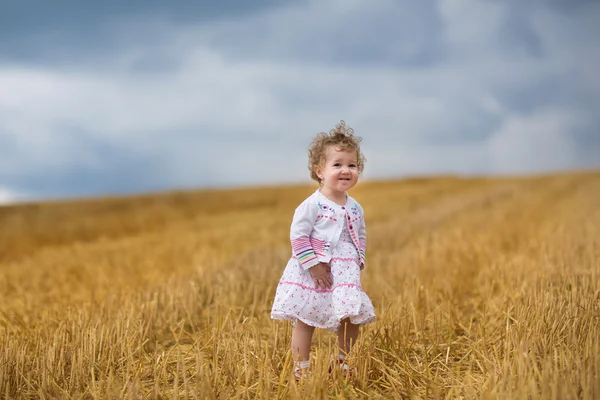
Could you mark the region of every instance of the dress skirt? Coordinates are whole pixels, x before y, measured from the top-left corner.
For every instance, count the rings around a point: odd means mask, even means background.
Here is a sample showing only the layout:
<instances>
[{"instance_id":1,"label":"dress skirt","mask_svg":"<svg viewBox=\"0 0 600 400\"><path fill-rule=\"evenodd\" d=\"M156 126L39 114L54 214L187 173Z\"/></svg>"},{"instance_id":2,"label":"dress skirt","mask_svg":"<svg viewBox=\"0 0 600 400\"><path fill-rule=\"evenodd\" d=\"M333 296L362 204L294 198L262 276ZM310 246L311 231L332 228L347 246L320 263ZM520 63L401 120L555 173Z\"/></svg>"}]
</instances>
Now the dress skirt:
<instances>
[{"instance_id":1,"label":"dress skirt","mask_svg":"<svg viewBox=\"0 0 600 400\"><path fill-rule=\"evenodd\" d=\"M333 251L330 265L333 284L331 288L324 290L315 288L314 282L308 270L304 270L300 263L293 257L289 260L278 285L271 313L271 318L281 320L301 321L308 325L333 331L337 331L341 320L349 318L351 323L359 325L367 324L375 319L375 313L371 301L362 288L360 281L360 263L359 255L346 227Z\"/></svg>"}]
</instances>

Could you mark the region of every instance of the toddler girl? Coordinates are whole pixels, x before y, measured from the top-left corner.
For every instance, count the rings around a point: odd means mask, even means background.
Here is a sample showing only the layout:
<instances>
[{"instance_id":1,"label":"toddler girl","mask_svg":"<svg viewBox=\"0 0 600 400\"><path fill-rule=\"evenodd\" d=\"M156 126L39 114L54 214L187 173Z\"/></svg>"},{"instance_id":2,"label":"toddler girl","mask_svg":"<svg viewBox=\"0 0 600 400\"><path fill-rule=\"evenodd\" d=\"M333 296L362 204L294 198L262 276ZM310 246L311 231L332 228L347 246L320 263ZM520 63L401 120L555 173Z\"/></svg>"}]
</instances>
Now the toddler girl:
<instances>
[{"instance_id":1,"label":"toddler girl","mask_svg":"<svg viewBox=\"0 0 600 400\"><path fill-rule=\"evenodd\" d=\"M366 231L363 210L359 203L347 194L347 190L355 186L364 166L364 157L360 150L360 138L353 135L353 130L342 121L328 134L320 132L309 147L309 167L312 179L316 180L320 187L296 208L292 222L290 236L292 248L292 255L279 282L271 314L272 319L293 320L295 325L291 345L295 363L295 377L299 378L308 371L311 341L315 327L338 332L339 358L333 365L348 371L345 359L358 336L359 325L367 324L375 318L373 306L360 284L360 271L364 268L366 241Z\"/></svg>"}]
</instances>

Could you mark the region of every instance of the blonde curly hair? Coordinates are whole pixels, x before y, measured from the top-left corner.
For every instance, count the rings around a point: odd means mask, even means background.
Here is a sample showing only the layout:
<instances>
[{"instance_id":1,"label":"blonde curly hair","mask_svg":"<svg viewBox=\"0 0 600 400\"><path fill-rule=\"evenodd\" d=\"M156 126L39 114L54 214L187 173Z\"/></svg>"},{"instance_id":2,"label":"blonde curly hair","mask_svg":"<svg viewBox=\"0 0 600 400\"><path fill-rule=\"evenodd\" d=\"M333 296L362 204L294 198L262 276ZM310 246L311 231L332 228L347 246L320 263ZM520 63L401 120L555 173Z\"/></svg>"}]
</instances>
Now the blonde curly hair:
<instances>
[{"instance_id":1,"label":"blonde curly hair","mask_svg":"<svg viewBox=\"0 0 600 400\"><path fill-rule=\"evenodd\" d=\"M366 160L360 149L360 145L362 138L354 135L354 131L351 127L347 126L344 120L341 120L334 129L330 129L329 133L321 132L314 138L308 150L309 159L308 166L311 178L316 181L321 185L323 181L316 175L315 167L323 167L326 160L327 151L330 147L335 146L340 151L356 152L357 158L357 165L358 175L362 174L364 168L364 164Z\"/></svg>"}]
</instances>

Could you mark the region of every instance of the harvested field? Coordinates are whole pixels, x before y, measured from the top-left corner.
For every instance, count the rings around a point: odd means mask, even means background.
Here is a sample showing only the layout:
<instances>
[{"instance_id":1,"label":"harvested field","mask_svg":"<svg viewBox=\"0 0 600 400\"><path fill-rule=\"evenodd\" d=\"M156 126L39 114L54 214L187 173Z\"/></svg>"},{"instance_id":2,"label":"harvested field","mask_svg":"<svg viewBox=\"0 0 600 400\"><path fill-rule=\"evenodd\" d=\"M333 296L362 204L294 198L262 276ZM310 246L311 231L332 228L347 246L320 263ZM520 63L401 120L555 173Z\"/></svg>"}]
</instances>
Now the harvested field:
<instances>
[{"instance_id":1,"label":"harvested field","mask_svg":"<svg viewBox=\"0 0 600 400\"><path fill-rule=\"evenodd\" d=\"M350 360L358 372L351 381L326 373L335 348L335 335L318 331L313 342L314 374L299 386L292 379L289 345L292 325L270 320L269 313L277 283L290 254L289 226L294 208L316 188L305 186L169 193L117 199L97 199L0 207L0 398L134 398L479 398L502 399L529 398L600 398L600 171L517 178L429 178L384 182L361 182L351 193L365 208L368 238L367 265L361 280L376 309L378 320L364 328Z\"/></svg>"}]
</instances>

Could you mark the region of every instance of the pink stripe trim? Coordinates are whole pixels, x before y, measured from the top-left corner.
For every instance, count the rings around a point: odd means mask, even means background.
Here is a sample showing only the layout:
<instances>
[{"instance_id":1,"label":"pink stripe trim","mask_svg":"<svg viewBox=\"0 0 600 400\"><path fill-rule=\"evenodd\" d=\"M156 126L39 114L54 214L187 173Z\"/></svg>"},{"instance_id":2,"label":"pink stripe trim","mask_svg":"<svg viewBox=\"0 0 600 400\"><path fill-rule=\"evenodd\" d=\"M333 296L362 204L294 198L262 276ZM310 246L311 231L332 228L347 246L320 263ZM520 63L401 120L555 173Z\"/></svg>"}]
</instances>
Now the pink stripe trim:
<instances>
[{"instance_id":1,"label":"pink stripe trim","mask_svg":"<svg viewBox=\"0 0 600 400\"><path fill-rule=\"evenodd\" d=\"M302 288L303 289L313 291L320 293L329 293L333 292L333 290L339 287L355 287L362 291L362 287L360 285L354 284L341 284L333 286L331 289L317 289L313 287L306 286L299 283L288 281L282 281L278 284L280 285L284 285L285 284L298 286Z\"/></svg>"},{"instance_id":2,"label":"pink stripe trim","mask_svg":"<svg viewBox=\"0 0 600 400\"><path fill-rule=\"evenodd\" d=\"M294 239L292 239L292 242L306 242L304 241L308 242L309 240L308 236L302 236Z\"/></svg>"},{"instance_id":3,"label":"pink stripe trim","mask_svg":"<svg viewBox=\"0 0 600 400\"><path fill-rule=\"evenodd\" d=\"M312 246L310 241L308 237L304 236L291 240L292 249L295 254L299 254L304 252L313 251Z\"/></svg>"},{"instance_id":4,"label":"pink stripe trim","mask_svg":"<svg viewBox=\"0 0 600 400\"><path fill-rule=\"evenodd\" d=\"M308 236L303 236L290 240L293 242L308 242L310 241ZM313 240L315 239L310 239Z\"/></svg>"},{"instance_id":5,"label":"pink stripe trim","mask_svg":"<svg viewBox=\"0 0 600 400\"><path fill-rule=\"evenodd\" d=\"M331 257L330 260L333 261L358 261L360 257L346 257L348 258L342 257ZM317 256L322 256L324 257L325 255L321 253L316 253ZM292 257L293 259L297 259L297 258L294 254Z\"/></svg>"}]
</instances>

